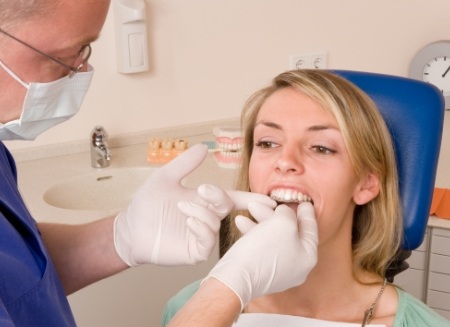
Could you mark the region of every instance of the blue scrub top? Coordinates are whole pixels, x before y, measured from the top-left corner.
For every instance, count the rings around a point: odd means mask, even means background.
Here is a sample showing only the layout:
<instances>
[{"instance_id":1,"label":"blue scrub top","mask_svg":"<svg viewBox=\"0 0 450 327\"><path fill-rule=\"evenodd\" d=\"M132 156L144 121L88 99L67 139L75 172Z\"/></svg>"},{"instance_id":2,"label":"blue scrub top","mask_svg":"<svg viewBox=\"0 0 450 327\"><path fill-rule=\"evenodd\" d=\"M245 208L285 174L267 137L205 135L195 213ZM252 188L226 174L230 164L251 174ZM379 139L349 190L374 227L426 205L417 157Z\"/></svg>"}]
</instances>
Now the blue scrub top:
<instances>
[{"instance_id":1,"label":"blue scrub top","mask_svg":"<svg viewBox=\"0 0 450 327\"><path fill-rule=\"evenodd\" d=\"M24 203L17 186L17 173L13 158L2 142L0 142L0 326L56 326L60 327L76 325L66 297L54 266L41 238L35 221L31 216Z\"/></svg>"}]
</instances>

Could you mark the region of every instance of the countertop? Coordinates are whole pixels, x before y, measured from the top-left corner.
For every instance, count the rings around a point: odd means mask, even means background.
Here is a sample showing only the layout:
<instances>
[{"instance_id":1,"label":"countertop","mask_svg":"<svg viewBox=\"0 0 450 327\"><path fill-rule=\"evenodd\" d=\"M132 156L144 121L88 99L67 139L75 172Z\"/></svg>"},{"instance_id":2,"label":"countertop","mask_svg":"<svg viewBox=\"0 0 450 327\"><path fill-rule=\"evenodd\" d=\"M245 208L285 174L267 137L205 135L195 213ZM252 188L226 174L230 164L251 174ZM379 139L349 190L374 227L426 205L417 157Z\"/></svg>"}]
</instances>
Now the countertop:
<instances>
[{"instance_id":1,"label":"countertop","mask_svg":"<svg viewBox=\"0 0 450 327\"><path fill-rule=\"evenodd\" d=\"M434 216L430 216L428 222L428 227L450 229L450 220L448 219L444 219Z\"/></svg>"}]
</instances>

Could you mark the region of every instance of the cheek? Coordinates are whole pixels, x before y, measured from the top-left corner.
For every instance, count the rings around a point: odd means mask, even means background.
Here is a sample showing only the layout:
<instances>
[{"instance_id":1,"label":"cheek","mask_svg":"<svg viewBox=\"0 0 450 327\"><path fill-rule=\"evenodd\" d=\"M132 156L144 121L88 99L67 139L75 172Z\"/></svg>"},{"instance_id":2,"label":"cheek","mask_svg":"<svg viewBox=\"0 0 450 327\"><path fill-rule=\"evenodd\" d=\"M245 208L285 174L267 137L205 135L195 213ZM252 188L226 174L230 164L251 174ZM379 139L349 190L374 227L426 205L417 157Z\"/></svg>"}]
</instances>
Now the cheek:
<instances>
[{"instance_id":1,"label":"cheek","mask_svg":"<svg viewBox=\"0 0 450 327\"><path fill-rule=\"evenodd\" d=\"M260 161L255 159L252 157L249 164L249 182L250 188L252 192L260 192L261 190L261 185L265 178L263 178L264 174L263 173L263 165L261 165Z\"/></svg>"}]
</instances>

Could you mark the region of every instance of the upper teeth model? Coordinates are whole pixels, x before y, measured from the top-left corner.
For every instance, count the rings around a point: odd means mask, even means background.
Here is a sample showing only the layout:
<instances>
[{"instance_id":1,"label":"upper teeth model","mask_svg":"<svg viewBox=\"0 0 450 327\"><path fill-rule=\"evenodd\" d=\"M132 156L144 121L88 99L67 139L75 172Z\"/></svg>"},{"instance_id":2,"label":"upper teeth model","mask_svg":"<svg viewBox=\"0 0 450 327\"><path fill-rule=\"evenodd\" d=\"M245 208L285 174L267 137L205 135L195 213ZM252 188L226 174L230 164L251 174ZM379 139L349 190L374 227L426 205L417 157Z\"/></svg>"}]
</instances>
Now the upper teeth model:
<instances>
[{"instance_id":1,"label":"upper teeth model","mask_svg":"<svg viewBox=\"0 0 450 327\"><path fill-rule=\"evenodd\" d=\"M288 203L292 203L297 202L297 203L306 202L312 202L312 199L308 196L302 193L292 189L276 189L271 191L270 196L273 199L278 202Z\"/></svg>"}]
</instances>

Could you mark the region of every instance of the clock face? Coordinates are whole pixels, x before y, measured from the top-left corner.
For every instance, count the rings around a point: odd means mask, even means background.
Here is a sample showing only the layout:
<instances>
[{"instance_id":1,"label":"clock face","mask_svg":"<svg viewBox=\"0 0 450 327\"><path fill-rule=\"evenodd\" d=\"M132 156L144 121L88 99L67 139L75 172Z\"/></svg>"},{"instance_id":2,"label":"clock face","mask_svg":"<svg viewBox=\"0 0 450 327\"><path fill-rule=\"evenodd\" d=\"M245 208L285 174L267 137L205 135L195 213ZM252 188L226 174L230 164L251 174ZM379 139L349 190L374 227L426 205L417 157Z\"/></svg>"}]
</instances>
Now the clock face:
<instances>
[{"instance_id":1,"label":"clock face","mask_svg":"<svg viewBox=\"0 0 450 327\"><path fill-rule=\"evenodd\" d=\"M432 84L439 88L444 96L450 96L450 58L446 56L439 56L432 59L424 66L423 71L423 80Z\"/></svg>"},{"instance_id":2,"label":"clock face","mask_svg":"<svg viewBox=\"0 0 450 327\"><path fill-rule=\"evenodd\" d=\"M445 108L450 110L450 40L444 40L431 43L422 48L414 57L410 65L409 73L409 77L419 80L427 82L437 87L441 91L445 101Z\"/></svg>"}]
</instances>

